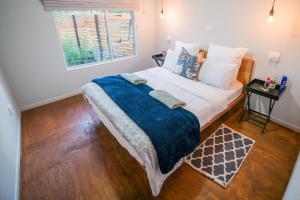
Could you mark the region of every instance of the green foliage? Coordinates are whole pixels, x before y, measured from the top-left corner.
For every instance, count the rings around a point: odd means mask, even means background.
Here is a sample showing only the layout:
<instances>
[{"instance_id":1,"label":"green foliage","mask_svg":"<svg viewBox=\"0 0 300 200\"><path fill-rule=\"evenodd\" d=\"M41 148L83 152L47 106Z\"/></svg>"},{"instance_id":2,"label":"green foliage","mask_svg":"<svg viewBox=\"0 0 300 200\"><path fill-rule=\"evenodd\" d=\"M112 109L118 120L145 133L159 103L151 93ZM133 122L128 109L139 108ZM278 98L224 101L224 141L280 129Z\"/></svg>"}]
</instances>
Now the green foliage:
<instances>
[{"instance_id":1,"label":"green foliage","mask_svg":"<svg viewBox=\"0 0 300 200\"><path fill-rule=\"evenodd\" d=\"M82 38L82 45L80 48L77 46L77 42L75 45L70 35L66 35L63 41L63 44L62 44L65 55L65 58L68 66L72 66L89 63L94 62L96 61L94 57L93 50L91 49L86 46L87 42L86 43L87 39L86 38Z\"/></svg>"}]
</instances>

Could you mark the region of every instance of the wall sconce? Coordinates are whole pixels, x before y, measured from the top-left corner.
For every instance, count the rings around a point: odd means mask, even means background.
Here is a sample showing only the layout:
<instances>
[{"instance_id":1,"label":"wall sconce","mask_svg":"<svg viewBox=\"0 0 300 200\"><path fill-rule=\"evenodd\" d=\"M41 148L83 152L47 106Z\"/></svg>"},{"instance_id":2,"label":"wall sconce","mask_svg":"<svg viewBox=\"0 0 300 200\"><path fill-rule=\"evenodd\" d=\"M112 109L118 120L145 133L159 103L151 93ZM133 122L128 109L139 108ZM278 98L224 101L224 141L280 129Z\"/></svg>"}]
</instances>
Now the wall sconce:
<instances>
[{"instance_id":1,"label":"wall sconce","mask_svg":"<svg viewBox=\"0 0 300 200\"><path fill-rule=\"evenodd\" d=\"M163 4L163 0L161 0L161 14L160 15L161 19L164 19L164 13Z\"/></svg>"},{"instance_id":2,"label":"wall sconce","mask_svg":"<svg viewBox=\"0 0 300 200\"><path fill-rule=\"evenodd\" d=\"M273 20L274 12L274 5L276 0L273 0L273 4L269 14L268 21L270 24Z\"/></svg>"}]
</instances>

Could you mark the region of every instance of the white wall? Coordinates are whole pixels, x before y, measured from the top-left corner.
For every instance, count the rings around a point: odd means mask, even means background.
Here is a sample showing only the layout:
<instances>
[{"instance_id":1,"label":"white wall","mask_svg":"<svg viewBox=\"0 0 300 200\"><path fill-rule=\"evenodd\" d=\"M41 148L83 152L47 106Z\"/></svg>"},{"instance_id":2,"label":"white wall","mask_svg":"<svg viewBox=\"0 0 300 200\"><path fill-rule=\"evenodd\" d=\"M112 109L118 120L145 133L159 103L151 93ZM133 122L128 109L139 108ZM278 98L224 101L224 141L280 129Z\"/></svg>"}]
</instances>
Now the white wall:
<instances>
[{"instance_id":1,"label":"white wall","mask_svg":"<svg viewBox=\"0 0 300 200\"><path fill-rule=\"evenodd\" d=\"M273 113L274 120L293 128L298 131L300 130L300 67L299 63L300 47L300 0L292 0L276 1L275 8L275 17L273 23L267 23L268 14L272 4L272 0L177 0L164 0L165 20L159 19L160 5L160 0L158 0L156 13L157 17L157 34L157 43L159 51L165 49L168 45L166 41L167 36L170 35L173 40L179 39L188 42L199 42L203 48L207 48L210 42L235 47L247 47L256 62L254 77L264 79L268 76L278 76L287 75L289 79L288 84L288 89L284 95L275 106ZM267 55L270 50L278 51L282 53L281 62L278 66L272 66L266 62ZM215 31L206 31L206 25L214 25ZM262 110L265 110L266 102L262 103Z\"/></svg>"},{"instance_id":2,"label":"white wall","mask_svg":"<svg viewBox=\"0 0 300 200\"><path fill-rule=\"evenodd\" d=\"M11 200L18 199L19 193L19 164L20 160L19 156L20 148L20 129L19 112L16 105L13 97L5 80L4 75L0 65L0 181L0 199L7 200ZM8 109L8 105L11 105L13 116L10 113Z\"/></svg>"},{"instance_id":3,"label":"white wall","mask_svg":"<svg viewBox=\"0 0 300 200\"><path fill-rule=\"evenodd\" d=\"M64 64L64 58L61 49L54 21L51 12L45 12L39 0L28 0L24 1L16 0L2 0L0 4L0 59L3 64L7 79L16 97L18 105L24 109L38 105L45 100L77 91L86 83L95 77L134 71L144 69L147 67L155 66L155 64L151 59L156 44L155 35L155 3L152 1L145 1L143 6L144 14L138 11L136 15L137 23L137 57L123 61L100 65L93 67L70 71L66 71Z\"/></svg>"}]
</instances>

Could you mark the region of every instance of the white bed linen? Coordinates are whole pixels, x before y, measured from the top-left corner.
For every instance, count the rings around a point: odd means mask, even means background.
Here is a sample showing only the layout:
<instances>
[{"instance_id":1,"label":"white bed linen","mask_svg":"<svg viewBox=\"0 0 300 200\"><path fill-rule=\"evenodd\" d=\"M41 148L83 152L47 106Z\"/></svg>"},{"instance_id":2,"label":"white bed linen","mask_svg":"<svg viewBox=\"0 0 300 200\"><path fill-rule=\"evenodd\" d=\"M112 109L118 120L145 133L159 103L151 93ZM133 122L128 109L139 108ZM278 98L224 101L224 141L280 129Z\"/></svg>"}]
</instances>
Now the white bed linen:
<instances>
[{"instance_id":1,"label":"white bed linen","mask_svg":"<svg viewBox=\"0 0 300 200\"><path fill-rule=\"evenodd\" d=\"M230 104L232 102L242 94L243 89L243 85L240 81L236 80L226 92L227 94L227 98Z\"/></svg>"},{"instance_id":2,"label":"white bed linen","mask_svg":"<svg viewBox=\"0 0 300 200\"><path fill-rule=\"evenodd\" d=\"M154 89L161 89L167 91L187 104L186 109L194 113L199 120L201 126L205 125L212 117L226 109L233 95L237 95L236 90L238 88L238 83L229 90L224 90L213 87L200 82L196 82L179 76L163 68L153 68L143 71L134 73L139 76L147 79L147 84ZM155 150L148 136L144 132L142 137L148 138L148 143L151 143L142 152L137 150L136 144L132 143L131 138L128 138L128 133L123 133L122 127L117 127L111 122L112 118L117 118L124 112L108 97L103 96L103 92L105 94L99 86L93 83L89 83L82 88L84 96L88 99L89 103L91 104L101 120L104 124L118 141L141 165L145 166L146 171L152 192L154 196L158 195L166 178L182 164L183 159L180 160L168 174L162 174L159 168ZM99 94L102 94L101 99ZM111 115L106 113L111 112Z\"/></svg>"},{"instance_id":3,"label":"white bed linen","mask_svg":"<svg viewBox=\"0 0 300 200\"><path fill-rule=\"evenodd\" d=\"M226 109L228 105L240 95L242 91L243 84L237 81L227 90L221 89L204 83L200 81L196 82L173 73L168 70L159 67L155 67L147 70L136 72L135 74L147 80L147 84L154 89L158 89L167 91L174 96L179 99L185 102L187 107L183 107L196 115L200 123L201 128L203 126L216 115L220 113Z\"/></svg>"}]
</instances>

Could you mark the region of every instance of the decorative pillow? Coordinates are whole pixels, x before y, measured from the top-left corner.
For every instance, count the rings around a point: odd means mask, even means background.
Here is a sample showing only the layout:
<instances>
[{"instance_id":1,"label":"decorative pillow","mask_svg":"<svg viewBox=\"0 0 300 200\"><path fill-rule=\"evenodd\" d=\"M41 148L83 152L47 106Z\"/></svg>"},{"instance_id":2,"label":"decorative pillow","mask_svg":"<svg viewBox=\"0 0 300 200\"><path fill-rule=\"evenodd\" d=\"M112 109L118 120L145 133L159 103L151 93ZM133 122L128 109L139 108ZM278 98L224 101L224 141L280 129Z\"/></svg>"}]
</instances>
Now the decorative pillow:
<instances>
[{"instance_id":1,"label":"decorative pillow","mask_svg":"<svg viewBox=\"0 0 300 200\"><path fill-rule=\"evenodd\" d=\"M198 54L197 55L198 61L197 61L199 65L201 65L202 66L206 59L205 56L205 51L203 50L199 50Z\"/></svg>"},{"instance_id":2,"label":"decorative pillow","mask_svg":"<svg viewBox=\"0 0 300 200\"><path fill-rule=\"evenodd\" d=\"M203 82L214 86L223 89L229 89L232 83L232 80L234 77L237 64L226 63L216 62L217 61L206 60L200 70L199 76L199 80Z\"/></svg>"},{"instance_id":3,"label":"decorative pillow","mask_svg":"<svg viewBox=\"0 0 300 200\"><path fill-rule=\"evenodd\" d=\"M168 49L165 59L164 63L162 67L167 69L171 71L174 71L177 64L179 53L179 52L174 51L170 49Z\"/></svg>"},{"instance_id":4,"label":"decorative pillow","mask_svg":"<svg viewBox=\"0 0 300 200\"><path fill-rule=\"evenodd\" d=\"M199 48L200 45L196 43L188 43L182 42L177 40L175 46L175 51L180 52L182 48L182 47L186 49L191 55L197 55L198 51L199 51L200 47Z\"/></svg>"},{"instance_id":5,"label":"decorative pillow","mask_svg":"<svg viewBox=\"0 0 300 200\"><path fill-rule=\"evenodd\" d=\"M175 73L179 74L179 75L192 80L197 81L198 81L198 77L200 69L201 66L198 64L198 60L197 56L193 56L183 47L182 46L182 50L178 58L177 64L177 68L179 66L183 66L181 67L182 69L180 73L179 73L178 69Z\"/></svg>"},{"instance_id":6,"label":"decorative pillow","mask_svg":"<svg viewBox=\"0 0 300 200\"><path fill-rule=\"evenodd\" d=\"M230 47L217 45L213 43L212 42L209 46L207 58L207 60L212 60L220 62L235 64L237 64L236 71L235 69L235 74L233 80L234 81L236 80L240 66L241 63L243 58L247 52L249 50L246 48L232 48Z\"/></svg>"}]
</instances>

